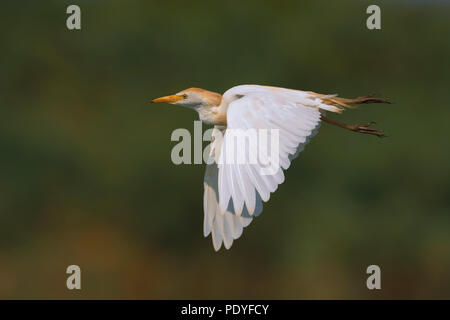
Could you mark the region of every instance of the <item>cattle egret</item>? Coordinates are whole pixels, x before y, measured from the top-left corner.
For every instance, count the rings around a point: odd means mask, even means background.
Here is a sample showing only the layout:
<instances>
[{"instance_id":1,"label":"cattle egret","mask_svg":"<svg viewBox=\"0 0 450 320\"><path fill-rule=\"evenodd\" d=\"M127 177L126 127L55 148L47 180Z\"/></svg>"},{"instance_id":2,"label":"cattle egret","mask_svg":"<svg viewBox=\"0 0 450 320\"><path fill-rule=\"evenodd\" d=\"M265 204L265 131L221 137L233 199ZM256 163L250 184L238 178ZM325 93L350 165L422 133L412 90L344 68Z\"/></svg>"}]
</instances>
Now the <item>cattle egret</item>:
<instances>
[{"instance_id":1,"label":"cattle egret","mask_svg":"<svg viewBox=\"0 0 450 320\"><path fill-rule=\"evenodd\" d=\"M370 128L373 123L349 125L338 122L325 117L325 112L342 113L345 108L354 108L354 104L371 103L390 103L386 100L367 96L350 99L341 98L336 95L325 95L312 92L257 85L240 85L227 90L223 95L199 88L190 88L177 93L152 100L153 103L168 103L190 108L198 112L201 121L214 126L210 154L211 161L207 165L204 180L204 236L211 234L214 248L217 252L223 243L226 249L230 248L234 240L240 238L244 227L248 226L252 220L262 212L262 201L267 202L270 196L284 180L283 170L287 169L292 161L317 132L321 121L335 125L356 132L382 137L386 135L381 131ZM261 174L261 163L225 163L218 161L218 157L231 143L229 137L231 129L277 129L278 135L279 164L276 172L268 175ZM250 153L255 151L247 145L237 147Z\"/></svg>"}]
</instances>

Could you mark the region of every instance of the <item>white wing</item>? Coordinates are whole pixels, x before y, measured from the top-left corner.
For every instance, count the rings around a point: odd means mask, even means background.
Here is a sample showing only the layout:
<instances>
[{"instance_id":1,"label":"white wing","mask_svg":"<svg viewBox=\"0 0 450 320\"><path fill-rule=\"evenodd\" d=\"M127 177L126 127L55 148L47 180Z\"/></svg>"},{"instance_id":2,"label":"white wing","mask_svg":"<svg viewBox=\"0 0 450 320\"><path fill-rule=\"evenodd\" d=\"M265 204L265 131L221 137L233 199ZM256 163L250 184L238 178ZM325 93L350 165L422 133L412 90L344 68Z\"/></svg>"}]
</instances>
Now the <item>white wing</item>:
<instances>
[{"instance_id":1,"label":"white wing","mask_svg":"<svg viewBox=\"0 0 450 320\"><path fill-rule=\"evenodd\" d=\"M253 219L245 209L239 217L234 212L232 203L226 211L220 210L218 195L218 167L215 161L216 154L220 153L224 128L216 126L212 133L212 142L210 145L210 164L207 164L204 180L204 236L207 237L211 232L214 249L219 250L223 241L225 248L230 249L234 239L240 238L244 227L248 226ZM253 215L256 216L262 211L262 202L260 198L257 201L255 211Z\"/></svg>"},{"instance_id":2,"label":"white wing","mask_svg":"<svg viewBox=\"0 0 450 320\"><path fill-rule=\"evenodd\" d=\"M222 141L216 138L212 144L211 154L219 164L214 163L207 166L205 177L204 210L204 235L211 233L215 250L220 248L222 241L227 249L231 246L233 239L239 238L242 233L242 229L252 221L252 217L260 214L262 210L262 201L267 202L271 195L284 180L284 171L290 166L291 160L297 156L308 142L310 138L316 134L319 126L321 113L325 110L336 112L341 112L340 108L322 103L322 99L312 94L306 92L281 88L250 85L233 87L223 95L221 108L227 112L227 129ZM250 156L258 152L254 145L243 139L238 139L247 134L247 129L269 129L268 136L269 142L272 135L270 129L278 129L279 137L279 144L278 161L272 174L262 174L266 167L263 162L267 163L268 157L259 158L256 163L249 161ZM241 155L246 159L243 163L230 163L227 158L230 153L235 154L234 161ZM220 138L223 131L216 127L213 134Z\"/></svg>"}]
</instances>

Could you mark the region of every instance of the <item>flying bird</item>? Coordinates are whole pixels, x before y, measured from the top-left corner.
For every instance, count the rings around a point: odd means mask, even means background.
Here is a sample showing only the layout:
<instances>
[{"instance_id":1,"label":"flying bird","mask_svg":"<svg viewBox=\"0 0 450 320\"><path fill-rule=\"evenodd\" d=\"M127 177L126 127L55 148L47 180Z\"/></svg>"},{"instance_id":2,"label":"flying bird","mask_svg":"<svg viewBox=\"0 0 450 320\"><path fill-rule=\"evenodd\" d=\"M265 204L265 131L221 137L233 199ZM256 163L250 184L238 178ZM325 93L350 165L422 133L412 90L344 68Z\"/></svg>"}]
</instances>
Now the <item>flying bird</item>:
<instances>
[{"instance_id":1,"label":"flying bird","mask_svg":"<svg viewBox=\"0 0 450 320\"><path fill-rule=\"evenodd\" d=\"M371 128L374 122L352 125L340 123L325 116L326 112L341 113L347 108L353 109L355 104L376 103L390 103L389 101L371 96L365 96L352 99L341 98L334 94L326 94L268 86L252 85L240 85L227 90L223 95L200 88L190 88L171 95L152 100L153 103L167 103L190 108L198 112L201 121L214 126L210 147L210 158L207 163L204 181L204 218L203 231L205 238L211 233L214 250L218 251L223 243L226 249L230 248L234 240L241 236L244 228L248 226L254 218L262 212L264 202L268 201L271 193L275 192L279 184L284 182L284 170L288 169L292 160L301 152L309 141L317 132L321 121L355 132L382 137L386 136L382 131ZM255 129L277 129L279 145L278 149L279 163L273 174L262 174L262 163L230 163L219 161L229 149L233 138L231 131L240 129L244 130ZM246 144L236 147L242 152L251 153L256 151Z\"/></svg>"}]
</instances>

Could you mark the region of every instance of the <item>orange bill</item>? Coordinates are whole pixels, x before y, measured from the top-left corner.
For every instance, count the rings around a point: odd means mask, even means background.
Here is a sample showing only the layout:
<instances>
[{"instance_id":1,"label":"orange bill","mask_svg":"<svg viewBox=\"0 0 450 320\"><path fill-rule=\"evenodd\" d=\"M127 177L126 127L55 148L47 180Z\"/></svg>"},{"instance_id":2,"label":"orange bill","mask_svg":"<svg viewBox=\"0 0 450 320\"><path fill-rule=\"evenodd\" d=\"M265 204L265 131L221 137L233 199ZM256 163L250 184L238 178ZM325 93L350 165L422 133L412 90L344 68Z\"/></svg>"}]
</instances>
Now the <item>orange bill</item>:
<instances>
[{"instance_id":1,"label":"orange bill","mask_svg":"<svg viewBox=\"0 0 450 320\"><path fill-rule=\"evenodd\" d=\"M165 96L158 98L155 99L150 102L154 103L173 103L184 99L184 97L179 95L168 95L170 96Z\"/></svg>"}]
</instances>

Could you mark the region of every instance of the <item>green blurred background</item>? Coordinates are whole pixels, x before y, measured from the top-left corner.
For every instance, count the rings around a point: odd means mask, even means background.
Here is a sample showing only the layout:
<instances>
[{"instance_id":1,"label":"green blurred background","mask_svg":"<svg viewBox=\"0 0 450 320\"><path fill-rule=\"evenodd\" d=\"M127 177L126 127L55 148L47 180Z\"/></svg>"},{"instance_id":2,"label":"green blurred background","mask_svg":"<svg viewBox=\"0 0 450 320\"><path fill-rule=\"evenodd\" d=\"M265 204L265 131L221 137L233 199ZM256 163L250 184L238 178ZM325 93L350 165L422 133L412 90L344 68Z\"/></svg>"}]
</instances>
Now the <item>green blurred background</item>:
<instances>
[{"instance_id":1,"label":"green blurred background","mask_svg":"<svg viewBox=\"0 0 450 320\"><path fill-rule=\"evenodd\" d=\"M310 299L333 298L450 298L450 151L449 147L450 21L449 1L157 1L20 1L2 1L0 15L0 298L124 298L128 299L239 298ZM396 102L392 105L369 105L333 118L350 123L374 121L391 136L385 139L355 134L326 124L288 170L286 181L265 205L264 213L249 226L229 251L214 252L210 238L202 238L204 165L174 165L170 159L172 130L179 128L193 129L196 112L167 105L150 105L148 100L193 86L221 92L237 84L263 84L338 94L347 98L375 92ZM66 290L66 266L76 264L82 268L82 291ZM66 7L78 3L82 12L82 31L69 31L66 27ZM382 12L382 30L372 32L366 28L366 7L378 3ZM369 291L366 287L366 268L375 263L382 269L382 291Z\"/></svg>"}]
</instances>

